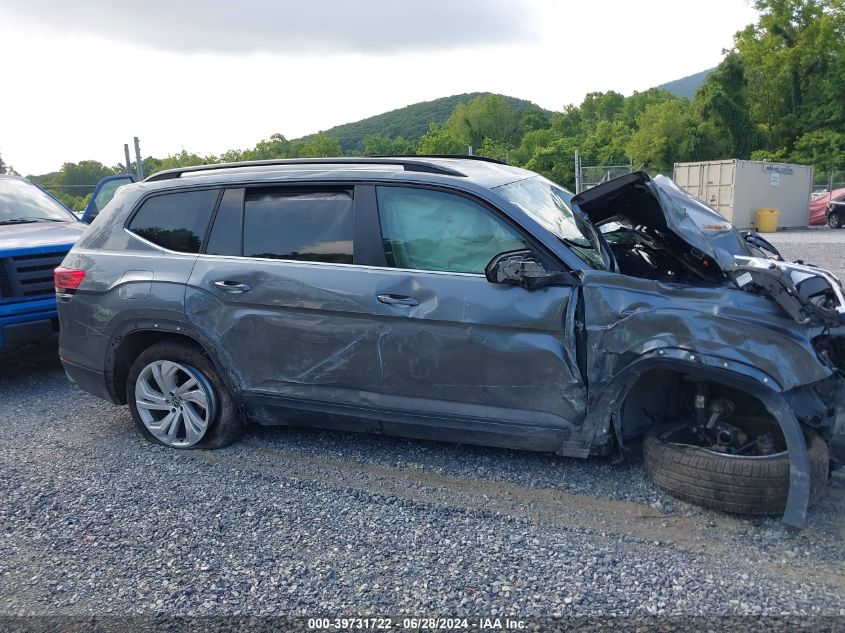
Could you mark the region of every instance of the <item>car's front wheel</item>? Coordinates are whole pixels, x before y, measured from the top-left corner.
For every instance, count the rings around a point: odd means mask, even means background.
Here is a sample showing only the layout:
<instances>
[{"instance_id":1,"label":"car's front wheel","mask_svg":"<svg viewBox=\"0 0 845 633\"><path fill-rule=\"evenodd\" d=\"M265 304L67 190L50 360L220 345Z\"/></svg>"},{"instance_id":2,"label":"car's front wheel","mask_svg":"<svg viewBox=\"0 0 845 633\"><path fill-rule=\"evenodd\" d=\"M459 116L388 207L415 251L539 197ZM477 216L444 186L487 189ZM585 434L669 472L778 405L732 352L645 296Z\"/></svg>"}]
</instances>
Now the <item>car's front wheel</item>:
<instances>
[{"instance_id":1,"label":"car's front wheel","mask_svg":"<svg viewBox=\"0 0 845 633\"><path fill-rule=\"evenodd\" d=\"M644 464L653 482L671 495L688 502L710 508L733 513L759 515L780 514L785 510L790 484L790 460L776 422L753 419L732 421L730 433L739 434L745 450L730 452L727 442L710 444L694 433L690 424L681 422L655 428L646 435L643 444ZM812 429L804 428L810 464L811 488L811 502L817 500L825 490L829 468L828 448L822 437Z\"/></svg>"},{"instance_id":2,"label":"car's front wheel","mask_svg":"<svg viewBox=\"0 0 845 633\"><path fill-rule=\"evenodd\" d=\"M840 228L842 225L842 219L840 216L839 212L831 212L828 217L828 224L830 228Z\"/></svg>"},{"instance_id":3,"label":"car's front wheel","mask_svg":"<svg viewBox=\"0 0 845 633\"><path fill-rule=\"evenodd\" d=\"M159 342L143 351L130 368L126 388L127 401L138 430L149 440L169 447L182 449L222 447L236 441L241 435L243 427L235 402L210 360L200 349L177 340Z\"/></svg>"}]
</instances>

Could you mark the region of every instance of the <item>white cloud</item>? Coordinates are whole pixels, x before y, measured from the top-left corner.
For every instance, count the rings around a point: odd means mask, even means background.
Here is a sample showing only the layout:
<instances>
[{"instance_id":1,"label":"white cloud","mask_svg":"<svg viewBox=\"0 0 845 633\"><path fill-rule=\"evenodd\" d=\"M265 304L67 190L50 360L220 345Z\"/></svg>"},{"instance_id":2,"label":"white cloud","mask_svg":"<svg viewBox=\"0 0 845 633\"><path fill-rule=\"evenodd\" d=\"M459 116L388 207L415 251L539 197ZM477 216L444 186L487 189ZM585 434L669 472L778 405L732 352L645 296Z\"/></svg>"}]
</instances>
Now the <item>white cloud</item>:
<instances>
[{"instance_id":1,"label":"white cloud","mask_svg":"<svg viewBox=\"0 0 845 633\"><path fill-rule=\"evenodd\" d=\"M53 18L21 17L0 0L0 59L4 59L0 103L0 155L22 173L42 173L58 169L64 161L91 159L114 165L123 160L123 144L139 135L144 155L162 156L182 150L216 154L231 148L245 148L277 131L292 138L417 102L465 92L488 91L529 99L550 110L581 101L587 92L612 89L628 94L717 65L735 32L756 19L754 11L741 0L713 0L707 7L687 0L652 0L648 5L620 0L600 0L590 3L525 0L523 5L538 33L525 42L501 39L485 45L469 37L460 49L441 43L424 52L397 44L384 54L371 51L299 56L291 53L185 52L184 48L160 48L135 42L120 25L94 36L75 29L56 30Z\"/></svg>"},{"instance_id":2,"label":"white cloud","mask_svg":"<svg viewBox=\"0 0 845 633\"><path fill-rule=\"evenodd\" d=\"M142 3L108 0L0 0L0 6L24 21L60 31L109 37L168 52L273 53L305 55L356 52L391 53L397 50L429 50L450 47L518 41L534 34L533 17L522 0L310 0L304 1L242 0L146 0Z\"/></svg>"}]
</instances>

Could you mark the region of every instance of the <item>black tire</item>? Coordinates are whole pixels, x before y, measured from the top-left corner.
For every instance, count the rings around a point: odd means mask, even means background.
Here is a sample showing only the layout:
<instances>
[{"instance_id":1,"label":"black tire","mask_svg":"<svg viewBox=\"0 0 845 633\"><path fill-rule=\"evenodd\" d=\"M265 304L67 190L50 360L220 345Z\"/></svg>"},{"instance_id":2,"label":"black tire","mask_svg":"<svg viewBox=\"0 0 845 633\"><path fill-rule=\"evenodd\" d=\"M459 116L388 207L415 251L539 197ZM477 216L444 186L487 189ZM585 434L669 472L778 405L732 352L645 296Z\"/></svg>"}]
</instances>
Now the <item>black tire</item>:
<instances>
[{"instance_id":1,"label":"black tire","mask_svg":"<svg viewBox=\"0 0 845 633\"><path fill-rule=\"evenodd\" d=\"M831 212L828 217L828 223L829 227L834 229L842 227L842 221L838 212Z\"/></svg>"},{"instance_id":2,"label":"black tire","mask_svg":"<svg viewBox=\"0 0 845 633\"><path fill-rule=\"evenodd\" d=\"M723 455L707 449L673 443L659 437L670 425L650 430L644 439L643 450L645 467L653 483L678 499L709 508L737 514L762 515L782 514L786 505L790 479L789 457L786 453L756 458ZM811 486L811 503L816 501L823 493L826 487L829 469L828 447L820 435L811 429L805 429L810 464Z\"/></svg>"},{"instance_id":3,"label":"black tire","mask_svg":"<svg viewBox=\"0 0 845 633\"><path fill-rule=\"evenodd\" d=\"M145 426L139 414L135 399L135 384L142 370L148 365L158 360L167 360L189 366L201 373L212 389L216 403L215 412L202 439L194 445L174 448L195 449L212 449L224 447L237 441L243 433L244 424L235 401L208 356L196 346L177 340L166 340L155 344L146 349L136 358L129 371L126 386L126 395L128 404L137 428L144 437L153 443L169 446L156 438Z\"/></svg>"}]
</instances>

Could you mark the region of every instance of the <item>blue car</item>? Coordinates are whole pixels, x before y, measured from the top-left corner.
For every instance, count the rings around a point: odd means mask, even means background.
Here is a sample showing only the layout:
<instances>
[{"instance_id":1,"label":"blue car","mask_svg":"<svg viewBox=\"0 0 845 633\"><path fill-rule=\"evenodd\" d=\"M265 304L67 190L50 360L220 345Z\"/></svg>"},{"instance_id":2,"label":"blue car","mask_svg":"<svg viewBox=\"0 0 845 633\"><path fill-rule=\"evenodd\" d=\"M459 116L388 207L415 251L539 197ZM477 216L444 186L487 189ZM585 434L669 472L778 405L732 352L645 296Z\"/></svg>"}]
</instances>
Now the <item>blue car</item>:
<instances>
[{"instance_id":1,"label":"blue car","mask_svg":"<svg viewBox=\"0 0 845 633\"><path fill-rule=\"evenodd\" d=\"M54 271L77 240L84 232L87 225L47 192L23 178L0 174L0 353L19 352L45 342L55 341L58 330L58 324L54 286ZM97 184L82 220L90 222L111 199L118 186L134 180L130 175L107 177Z\"/></svg>"}]
</instances>

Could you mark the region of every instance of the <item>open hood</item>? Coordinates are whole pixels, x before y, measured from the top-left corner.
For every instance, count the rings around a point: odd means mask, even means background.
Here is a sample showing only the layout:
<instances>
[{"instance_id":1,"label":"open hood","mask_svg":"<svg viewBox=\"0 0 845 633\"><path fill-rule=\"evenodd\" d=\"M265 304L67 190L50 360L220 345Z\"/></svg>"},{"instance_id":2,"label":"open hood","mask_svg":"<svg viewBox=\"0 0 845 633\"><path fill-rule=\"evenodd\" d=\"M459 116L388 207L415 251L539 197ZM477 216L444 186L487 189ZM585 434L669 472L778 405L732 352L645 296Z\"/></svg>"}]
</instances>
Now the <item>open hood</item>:
<instances>
[{"instance_id":1,"label":"open hood","mask_svg":"<svg viewBox=\"0 0 845 633\"><path fill-rule=\"evenodd\" d=\"M622 273L675 282L674 261L683 261L692 269L698 271L702 280L721 280L746 291L769 296L799 323L835 327L845 324L845 295L840 281L829 272L807 264L784 262L775 249L759 236L740 232L725 218L675 185L669 178L658 176L653 179L643 172L636 172L603 183L572 198L572 204L596 226L614 222L630 226L629 234L640 236L633 241L615 240L615 262ZM661 260L654 255L661 250L673 253L669 260ZM630 262L650 264L645 272Z\"/></svg>"},{"instance_id":2,"label":"open hood","mask_svg":"<svg viewBox=\"0 0 845 633\"><path fill-rule=\"evenodd\" d=\"M752 256L751 252L742 234L724 217L682 190L669 178L662 176L652 178L642 171L619 177L590 189L574 197L571 201L597 226L613 221L627 222L633 226L642 226L660 233L670 233L690 247L690 252L701 259L708 258L722 270L736 264L735 256Z\"/></svg>"}]
</instances>

